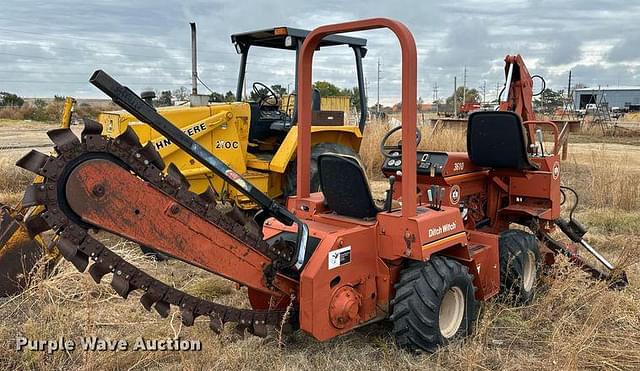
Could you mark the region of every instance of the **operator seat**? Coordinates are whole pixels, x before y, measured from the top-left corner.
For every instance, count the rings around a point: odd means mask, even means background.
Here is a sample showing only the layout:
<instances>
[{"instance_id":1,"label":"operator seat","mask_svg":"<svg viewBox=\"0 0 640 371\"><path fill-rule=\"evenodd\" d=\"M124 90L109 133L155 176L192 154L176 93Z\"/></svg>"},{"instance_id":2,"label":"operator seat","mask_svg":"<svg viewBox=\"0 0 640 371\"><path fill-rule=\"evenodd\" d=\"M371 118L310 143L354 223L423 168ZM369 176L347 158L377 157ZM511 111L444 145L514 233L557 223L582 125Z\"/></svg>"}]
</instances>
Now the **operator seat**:
<instances>
[{"instance_id":1,"label":"operator seat","mask_svg":"<svg viewBox=\"0 0 640 371\"><path fill-rule=\"evenodd\" d=\"M530 161L527 150L528 142L521 118L516 113L505 111L479 111L471 114L468 119L467 138L467 148L470 161L476 166L500 169L531 170L537 170L538 166Z\"/></svg>"},{"instance_id":2,"label":"operator seat","mask_svg":"<svg viewBox=\"0 0 640 371\"><path fill-rule=\"evenodd\" d=\"M256 142L263 141L273 136L284 137L296 122L297 118L296 116L297 112L294 111L294 117L290 117L280 108L280 104L274 105L266 105L255 102L249 102L251 115L249 133L249 142ZM319 90L314 88L312 98L312 111L320 111L321 99L321 95Z\"/></svg>"},{"instance_id":3,"label":"operator seat","mask_svg":"<svg viewBox=\"0 0 640 371\"><path fill-rule=\"evenodd\" d=\"M326 153L318 156L318 168L321 188L328 208L339 215L356 218L365 219L374 218L381 210L376 206L371 193L366 175L360 162L356 157L342 154L330 153Z\"/></svg>"}]
</instances>

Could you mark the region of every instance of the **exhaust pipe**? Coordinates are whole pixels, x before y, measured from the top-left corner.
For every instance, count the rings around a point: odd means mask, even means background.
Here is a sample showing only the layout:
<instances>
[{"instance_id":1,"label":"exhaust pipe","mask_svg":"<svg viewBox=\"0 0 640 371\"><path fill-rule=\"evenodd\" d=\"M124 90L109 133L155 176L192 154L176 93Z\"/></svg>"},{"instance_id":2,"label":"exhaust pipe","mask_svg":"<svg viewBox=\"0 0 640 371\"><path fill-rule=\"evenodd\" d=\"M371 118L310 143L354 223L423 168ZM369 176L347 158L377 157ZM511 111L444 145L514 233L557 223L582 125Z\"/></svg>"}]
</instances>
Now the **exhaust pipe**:
<instances>
[{"instance_id":1,"label":"exhaust pipe","mask_svg":"<svg viewBox=\"0 0 640 371\"><path fill-rule=\"evenodd\" d=\"M197 50L196 27L196 22L190 22L191 34L191 41L192 63L192 95L198 95L197 88L197 82L198 78L197 71Z\"/></svg>"}]
</instances>

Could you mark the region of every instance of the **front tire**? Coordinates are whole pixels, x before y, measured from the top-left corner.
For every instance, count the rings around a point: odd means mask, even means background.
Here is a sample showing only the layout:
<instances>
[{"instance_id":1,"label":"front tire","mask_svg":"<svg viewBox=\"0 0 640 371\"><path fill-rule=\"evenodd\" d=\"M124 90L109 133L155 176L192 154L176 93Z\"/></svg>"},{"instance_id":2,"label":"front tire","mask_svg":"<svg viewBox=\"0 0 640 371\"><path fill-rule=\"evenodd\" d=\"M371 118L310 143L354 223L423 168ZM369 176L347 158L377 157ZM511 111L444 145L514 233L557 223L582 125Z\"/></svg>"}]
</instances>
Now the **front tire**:
<instances>
[{"instance_id":1,"label":"front tire","mask_svg":"<svg viewBox=\"0 0 640 371\"><path fill-rule=\"evenodd\" d=\"M469 274L467 267L450 258L439 256L435 256L426 262L412 262L400 272L400 281L395 285L396 293L392 303L392 314L390 318L393 323L393 333L399 346L414 351L425 351L432 352L454 340L471 334L476 316L478 304L475 298L475 289L473 285L473 276Z\"/></svg>"},{"instance_id":2,"label":"front tire","mask_svg":"<svg viewBox=\"0 0 640 371\"><path fill-rule=\"evenodd\" d=\"M535 295L536 285L541 268L541 262L538 242L535 236L522 230L510 229L500 234L499 241L501 296L507 301L517 305L525 305L531 302Z\"/></svg>"}]
</instances>

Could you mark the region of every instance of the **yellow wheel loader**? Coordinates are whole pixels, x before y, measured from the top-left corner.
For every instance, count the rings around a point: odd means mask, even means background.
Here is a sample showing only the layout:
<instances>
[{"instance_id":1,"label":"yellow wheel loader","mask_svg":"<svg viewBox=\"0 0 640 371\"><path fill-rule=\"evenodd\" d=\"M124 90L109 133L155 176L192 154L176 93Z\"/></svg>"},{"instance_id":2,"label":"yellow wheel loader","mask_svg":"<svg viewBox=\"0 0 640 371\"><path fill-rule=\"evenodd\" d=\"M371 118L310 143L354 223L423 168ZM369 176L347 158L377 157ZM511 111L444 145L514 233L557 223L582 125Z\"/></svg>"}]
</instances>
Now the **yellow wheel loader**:
<instances>
[{"instance_id":1,"label":"yellow wheel loader","mask_svg":"<svg viewBox=\"0 0 640 371\"><path fill-rule=\"evenodd\" d=\"M269 29L232 35L231 39L241 57L235 98L237 102L217 103L200 102L204 96L197 95L196 84L188 106L158 107L157 111L260 190L272 198L291 195L295 189L295 169L294 165L298 134L296 125L297 107L289 114L280 96L266 85L258 81L251 82L255 101L242 101L243 91L249 82L245 79L248 56L251 48L257 47L295 51L296 55L309 31L286 27ZM211 186L219 198L231 202L243 210L256 210L256 204L223 181L146 124L139 121L126 111L102 112L97 119L104 127L103 134L114 138L131 126L143 144L151 141L166 164L173 163L186 176L191 186L191 191L199 193ZM341 36L332 36L323 40L320 47L347 46L353 49L360 99L360 118L358 126L345 126L344 112L338 111L320 111L320 97L317 91L314 101L314 116L311 140L315 147L314 158L325 152L356 154L359 149L366 116L366 103L362 59L366 53L366 39ZM312 187L319 187L317 170L312 162ZM151 103L153 92L141 94Z\"/></svg>"},{"instance_id":2,"label":"yellow wheel loader","mask_svg":"<svg viewBox=\"0 0 640 371\"><path fill-rule=\"evenodd\" d=\"M157 108L157 112L175 125L262 192L271 198L283 200L296 192L296 152L298 140L297 121L297 99L291 104L291 94L285 100L265 84L258 81L247 82L246 75L249 52L252 48L265 48L295 52L295 68L297 81L298 55L308 31L289 27L280 27L231 35L231 39L240 57L240 63L235 98L236 102L220 103L209 103L207 95L197 95L197 72L195 52L195 25L192 23L193 67L193 87L190 101L184 105ZM311 142L312 146L311 177L311 189L318 190L320 186L316 162L319 155L328 152L355 155L359 149L366 120L367 108L362 61L367 52L365 39L338 35L334 35L321 40L320 49L344 46L352 49L355 61L355 70L359 93L359 119L356 126L345 126L345 114L341 111L321 111L321 94L314 90ZM217 200L233 206L232 212L242 211L251 213L259 208L254 202L192 158L170 141L126 111L101 112L97 120L103 125L103 135L115 138L131 127L142 143L155 148L164 163L174 165L190 183L190 191L199 193L211 187ZM243 91L250 82L252 86L254 101L243 100ZM18 281L13 271L2 275L0 280L14 283ZM20 239L21 243L36 246L43 252L43 244L24 237ZM152 92L144 92L140 95L151 106L156 95ZM27 273L34 266L24 262L18 271ZM157 259L164 258L143 246L141 250ZM0 259L0 273L10 271ZM8 228L0 230L9 236L14 236ZM14 209L10 221L17 221ZM24 279L15 287L24 286ZM293 112L287 109L293 104ZM7 290L4 295L14 293Z\"/></svg>"}]
</instances>

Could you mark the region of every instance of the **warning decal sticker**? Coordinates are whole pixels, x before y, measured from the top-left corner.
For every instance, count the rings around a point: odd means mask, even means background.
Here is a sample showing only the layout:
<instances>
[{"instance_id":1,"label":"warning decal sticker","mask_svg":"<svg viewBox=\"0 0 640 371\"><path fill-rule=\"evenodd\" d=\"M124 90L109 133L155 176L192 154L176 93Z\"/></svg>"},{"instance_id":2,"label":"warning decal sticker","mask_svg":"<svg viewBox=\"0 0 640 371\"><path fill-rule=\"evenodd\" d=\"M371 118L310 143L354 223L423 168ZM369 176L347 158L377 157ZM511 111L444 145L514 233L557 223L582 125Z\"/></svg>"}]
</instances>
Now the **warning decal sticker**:
<instances>
[{"instance_id":1,"label":"warning decal sticker","mask_svg":"<svg viewBox=\"0 0 640 371\"><path fill-rule=\"evenodd\" d=\"M345 247L335 250L328 252L328 269L330 270L349 263L351 262L351 246L345 246Z\"/></svg>"}]
</instances>

